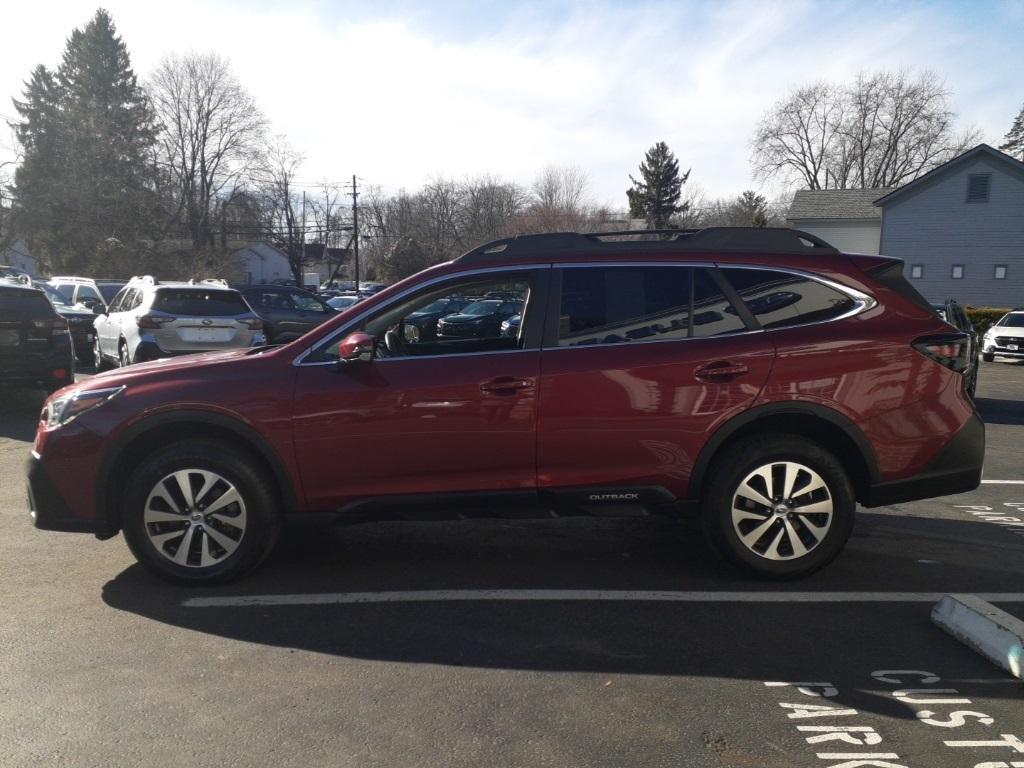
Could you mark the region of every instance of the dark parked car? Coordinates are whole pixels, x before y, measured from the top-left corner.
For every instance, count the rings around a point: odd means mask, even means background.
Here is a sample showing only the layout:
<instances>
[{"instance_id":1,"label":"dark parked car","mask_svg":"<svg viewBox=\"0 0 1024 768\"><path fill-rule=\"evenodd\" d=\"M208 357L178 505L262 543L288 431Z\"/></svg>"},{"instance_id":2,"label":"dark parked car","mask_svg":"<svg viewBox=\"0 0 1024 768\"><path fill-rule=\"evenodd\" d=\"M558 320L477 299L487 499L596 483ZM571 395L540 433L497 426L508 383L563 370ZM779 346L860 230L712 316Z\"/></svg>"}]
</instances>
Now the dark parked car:
<instances>
[{"instance_id":1,"label":"dark parked car","mask_svg":"<svg viewBox=\"0 0 1024 768\"><path fill-rule=\"evenodd\" d=\"M444 337L467 338L467 337L488 338L499 336L502 323L511 317L522 312L524 305L523 301L518 299L495 298L476 301L466 306L458 313L445 316L437 321L437 337Z\"/></svg>"},{"instance_id":2,"label":"dark parked car","mask_svg":"<svg viewBox=\"0 0 1024 768\"><path fill-rule=\"evenodd\" d=\"M81 305L75 306L58 290L50 284L36 281L33 286L44 292L59 315L67 321L73 344L76 359L86 365L92 365L94 361L94 350L95 332L94 323L95 315L92 310L87 310Z\"/></svg>"},{"instance_id":3,"label":"dark parked car","mask_svg":"<svg viewBox=\"0 0 1024 768\"><path fill-rule=\"evenodd\" d=\"M458 518L460 506L536 508L542 518L559 509L617 511L627 501L662 513L699 512L711 542L731 562L762 577L795 577L819 569L840 554L852 530L857 504L872 507L973 490L980 483L986 431L964 386L970 339L943 322L903 276L903 262L882 256L843 255L811 234L785 229L707 229L672 233L657 241L622 241L607 233L522 236L491 243L412 277L340 314L291 344L154 362L94 376L50 398L44 406L28 471L31 506L37 528L91 532L104 539L122 530L133 553L149 570L175 581L205 584L235 577L262 561L288 520L358 521L410 516L427 507ZM407 343L402 320L440 298L487 294L490 289L521 297L522 328L516 337L477 335ZM755 315L749 305L782 289L801 295L797 302Z\"/></svg>"},{"instance_id":4,"label":"dark parked car","mask_svg":"<svg viewBox=\"0 0 1024 768\"><path fill-rule=\"evenodd\" d=\"M428 341L436 338L438 322L441 318L456 314L472 303L474 299L463 297L443 297L416 311L404 318L406 338L411 341Z\"/></svg>"},{"instance_id":5,"label":"dark parked car","mask_svg":"<svg viewBox=\"0 0 1024 768\"><path fill-rule=\"evenodd\" d=\"M59 315L42 291L32 286L27 279L0 279L0 384L43 388L51 392L73 382L73 349L67 321Z\"/></svg>"},{"instance_id":6,"label":"dark parked car","mask_svg":"<svg viewBox=\"0 0 1024 768\"><path fill-rule=\"evenodd\" d=\"M968 365L964 371L964 376L968 393L973 397L976 391L981 353L981 340L974 326L963 307L955 300L949 299L943 304L932 304L933 308L941 318L958 330L964 333L969 337L970 349L968 353Z\"/></svg>"},{"instance_id":7,"label":"dark parked car","mask_svg":"<svg viewBox=\"0 0 1024 768\"><path fill-rule=\"evenodd\" d=\"M278 285L255 285L242 287L241 292L255 313L262 319L267 342L271 344L287 343L301 336L335 315L335 310L319 297L302 289Z\"/></svg>"}]
</instances>

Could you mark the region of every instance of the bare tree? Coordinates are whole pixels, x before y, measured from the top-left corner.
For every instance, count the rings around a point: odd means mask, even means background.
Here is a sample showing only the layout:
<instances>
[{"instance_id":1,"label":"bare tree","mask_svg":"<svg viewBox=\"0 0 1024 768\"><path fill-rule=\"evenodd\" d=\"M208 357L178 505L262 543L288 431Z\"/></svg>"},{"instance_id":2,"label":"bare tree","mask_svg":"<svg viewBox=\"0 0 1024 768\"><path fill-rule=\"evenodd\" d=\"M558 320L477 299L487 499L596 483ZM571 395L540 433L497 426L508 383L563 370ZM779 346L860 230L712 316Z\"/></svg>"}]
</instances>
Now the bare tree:
<instances>
[{"instance_id":1,"label":"bare tree","mask_svg":"<svg viewBox=\"0 0 1024 768\"><path fill-rule=\"evenodd\" d=\"M254 166L267 123L252 98L234 76L227 61L215 53L190 53L183 56L171 55L164 58L149 81L149 93L162 125L160 138L161 162L166 170L173 194L169 202L168 221L185 225L194 250L213 246L218 199L229 195Z\"/></svg>"},{"instance_id":2,"label":"bare tree","mask_svg":"<svg viewBox=\"0 0 1024 768\"><path fill-rule=\"evenodd\" d=\"M276 136L266 147L262 156L261 170L264 205L264 225L267 238L286 253L292 273L297 285L302 285L303 269L305 265L305 228L302 216L300 196L295 181L304 158L290 146L284 136Z\"/></svg>"},{"instance_id":3,"label":"bare tree","mask_svg":"<svg viewBox=\"0 0 1024 768\"><path fill-rule=\"evenodd\" d=\"M936 74L926 71L916 75L903 71L859 75L854 82L843 85L821 82L799 88L774 106L758 124L752 142L752 160L756 177L761 180L778 177L812 189L889 187L903 184L952 158L980 140L976 129L957 133L954 124L956 116L949 106L949 92Z\"/></svg>"}]
</instances>

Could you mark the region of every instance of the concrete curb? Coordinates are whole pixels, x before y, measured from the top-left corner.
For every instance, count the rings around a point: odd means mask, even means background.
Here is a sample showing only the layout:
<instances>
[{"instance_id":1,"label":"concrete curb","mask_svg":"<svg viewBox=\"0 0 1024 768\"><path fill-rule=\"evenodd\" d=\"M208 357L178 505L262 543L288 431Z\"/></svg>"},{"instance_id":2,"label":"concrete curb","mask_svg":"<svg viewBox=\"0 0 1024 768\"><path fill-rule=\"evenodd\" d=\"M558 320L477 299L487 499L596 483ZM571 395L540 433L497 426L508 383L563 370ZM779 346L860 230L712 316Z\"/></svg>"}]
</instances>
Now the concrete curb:
<instances>
[{"instance_id":1,"label":"concrete curb","mask_svg":"<svg viewBox=\"0 0 1024 768\"><path fill-rule=\"evenodd\" d=\"M1024 622L974 595L945 595L933 608L931 616L934 623L960 641L1015 677L1024 680Z\"/></svg>"}]
</instances>

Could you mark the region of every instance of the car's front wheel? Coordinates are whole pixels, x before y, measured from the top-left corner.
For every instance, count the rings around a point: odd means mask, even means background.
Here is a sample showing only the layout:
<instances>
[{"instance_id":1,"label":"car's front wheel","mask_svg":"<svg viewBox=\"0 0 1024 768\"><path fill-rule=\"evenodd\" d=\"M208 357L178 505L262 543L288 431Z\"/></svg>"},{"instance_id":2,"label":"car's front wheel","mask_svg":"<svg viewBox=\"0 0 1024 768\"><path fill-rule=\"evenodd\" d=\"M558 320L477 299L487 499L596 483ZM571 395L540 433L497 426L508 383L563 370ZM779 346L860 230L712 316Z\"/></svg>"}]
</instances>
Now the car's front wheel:
<instances>
[{"instance_id":1,"label":"car's front wheel","mask_svg":"<svg viewBox=\"0 0 1024 768\"><path fill-rule=\"evenodd\" d=\"M995 357L994 352L988 351L982 352L982 357L985 362L993 362Z\"/></svg>"},{"instance_id":2,"label":"car's front wheel","mask_svg":"<svg viewBox=\"0 0 1024 768\"><path fill-rule=\"evenodd\" d=\"M155 574L176 582L195 584L219 583L236 577L255 566L268 554L276 539L280 523L277 496L252 458L228 444L210 440L189 440L172 444L155 452L134 471L127 486L123 500L122 526L127 543L140 563Z\"/></svg>"},{"instance_id":3,"label":"car's front wheel","mask_svg":"<svg viewBox=\"0 0 1024 768\"><path fill-rule=\"evenodd\" d=\"M712 477L702 502L705 530L714 547L730 562L746 571L768 578L793 578L813 573L839 555L852 530L856 503L851 483L843 466L832 454L817 444L795 436L753 436L731 446L712 466Z\"/></svg>"}]
</instances>

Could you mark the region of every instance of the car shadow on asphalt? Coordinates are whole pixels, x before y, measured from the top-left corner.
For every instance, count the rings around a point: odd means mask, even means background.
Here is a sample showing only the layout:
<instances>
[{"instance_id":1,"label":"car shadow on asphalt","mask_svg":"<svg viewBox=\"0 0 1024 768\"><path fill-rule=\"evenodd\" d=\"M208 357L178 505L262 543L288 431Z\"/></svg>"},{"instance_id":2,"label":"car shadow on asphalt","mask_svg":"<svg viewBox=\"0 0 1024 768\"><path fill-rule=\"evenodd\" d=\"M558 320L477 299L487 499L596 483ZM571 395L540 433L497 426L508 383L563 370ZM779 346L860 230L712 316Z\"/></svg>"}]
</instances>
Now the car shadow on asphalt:
<instances>
[{"instance_id":1,"label":"car shadow on asphalt","mask_svg":"<svg viewBox=\"0 0 1024 768\"><path fill-rule=\"evenodd\" d=\"M974 402L984 422L988 424L1024 425L1024 405L1020 400L1008 399L1001 399L986 397L976 397Z\"/></svg>"},{"instance_id":2,"label":"car shadow on asphalt","mask_svg":"<svg viewBox=\"0 0 1024 768\"><path fill-rule=\"evenodd\" d=\"M898 718L913 718L913 712L889 697L871 692L868 679L845 680L852 670L942 668L945 682L989 676L992 668L930 624L928 603L784 602L660 602L645 600L572 600L515 601L491 595L478 600L301 605L194 607L184 604L191 597L427 590L612 590L816 592L1009 592L1024 586L1024 542L996 526L972 521L908 518L865 512L845 554L824 571L798 582L768 583L742 577L721 563L691 526L677 532L667 521L472 521L426 524L376 524L324 530L292 530L264 566L240 582L210 589L187 589L164 584L134 564L105 585L102 599L113 608L173 626L245 642L375 661L519 670L704 677L758 681L830 680L843 692L835 703ZM1000 685L998 695L1024 702L1024 690Z\"/></svg>"},{"instance_id":3,"label":"car shadow on asphalt","mask_svg":"<svg viewBox=\"0 0 1024 768\"><path fill-rule=\"evenodd\" d=\"M14 389L0 388L0 439L4 438L26 442L32 442L35 434L39 413L46 398L46 393L40 390Z\"/></svg>"}]
</instances>

